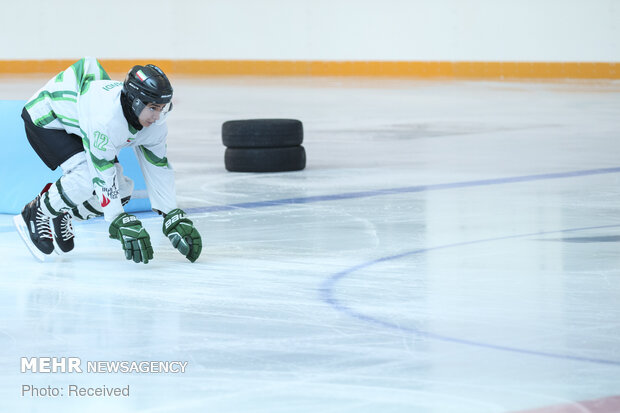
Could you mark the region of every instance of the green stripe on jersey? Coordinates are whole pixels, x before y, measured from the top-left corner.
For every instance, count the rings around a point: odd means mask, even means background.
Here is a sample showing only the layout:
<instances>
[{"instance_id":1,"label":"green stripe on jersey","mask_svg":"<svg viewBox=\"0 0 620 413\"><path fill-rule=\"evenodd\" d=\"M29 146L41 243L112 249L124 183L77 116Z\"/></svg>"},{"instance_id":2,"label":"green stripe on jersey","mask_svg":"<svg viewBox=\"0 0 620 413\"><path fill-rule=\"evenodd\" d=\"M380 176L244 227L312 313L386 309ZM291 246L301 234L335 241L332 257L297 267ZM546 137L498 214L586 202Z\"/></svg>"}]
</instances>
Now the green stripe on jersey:
<instances>
[{"instance_id":1,"label":"green stripe on jersey","mask_svg":"<svg viewBox=\"0 0 620 413\"><path fill-rule=\"evenodd\" d=\"M145 157L147 161L156 166L162 167L166 167L168 166L168 162L166 157L162 158L157 157L154 153L143 146L139 146L140 149Z\"/></svg>"},{"instance_id":2,"label":"green stripe on jersey","mask_svg":"<svg viewBox=\"0 0 620 413\"><path fill-rule=\"evenodd\" d=\"M61 123L67 126L78 128L79 128L79 121L76 119L69 118L62 115L58 115L59 114L56 115Z\"/></svg>"},{"instance_id":3,"label":"green stripe on jersey","mask_svg":"<svg viewBox=\"0 0 620 413\"><path fill-rule=\"evenodd\" d=\"M69 67L74 71L74 72L76 80L78 85L78 89L81 89L84 71L84 65L85 59L83 58L78 61Z\"/></svg>"},{"instance_id":4,"label":"green stripe on jersey","mask_svg":"<svg viewBox=\"0 0 620 413\"><path fill-rule=\"evenodd\" d=\"M50 123L57 119L56 114L52 111L47 114L33 121L34 124L39 127L44 127Z\"/></svg>"},{"instance_id":5,"label":"green stripe on jersey","mask_svg":"<svg viewBox=\"0 0 620 413\"><path fill-rule=\"evenodd\" d=\"M92 81L96 80L96 74L92 73L86 74L84 64L85 66L85 58L81 58L78 62L74 63L71 67L74 71L80 94L85 94L89 90L90 84ZM97 59L95 60L98 68L99 76L101 80L109 80L111 79Z\"/></svg>"},{"instance_id":6,"label":"green stripe on jersey","mask_svg":"<svg viewBox=\"0 0 620 413\"><path fill-rule=\"evenodd\" d=\"M49 113L33 121L35 125L40 127L44 127L55 120L58 119L60 123L66 126L72 127L79 128L78 120L72 118L64 117L66 116L56 114L54 111L50 111Z\"/></svg>"},{"instance_id":7,"label":"green stripe on jersey","mask_svg":"<svg viewBox=\"0 0 620 413\"><path fill-rule=\"evenodd\" d=\"M82 58L71 66L75 74L77 85L81 95L88 90L90 82L95 79L95 75L91 74L85 74L84 63L85 65L85 58Z\"/></svg>"},{"instance_id":8,"label":"green stripe on jersey","mask_svg":"<svg viewBox=\"0 0 620 413\"><path fill-rule=\"evenodd\" d=\"M85 94L88 90L90 86L90 83L95 80L95 75L93 74L87 74L86 76L85 74L80 90L80 95L81 95Z\"/></svg>"},{"instance_id":9,"label":"green stripe on jersey","mask_svg":"<svg viewBox=\"0 0 620 413\"><path fill-rule=\"evenodd\" d=\"M64 90L62 91L54 91L56 92L43 91L34 99L29 102L25 105L26 110L28 110L38 103L46 99L49 99L55 101L64 101L77 102L77 93L73 91Z\"/></svg>"},{"instance_id":10,"label":"green stripe on jersey","mask_svg":"<svg viewBox=\"0 0 620 413\"><path fill-rule=\"evenodd\" d=\"M114 167L114 162L103 159L100 159L95 156L91 153L91 159L95 168L99 170L100 171L104 171L112 167Z\"/></svg>"}]
</instances>

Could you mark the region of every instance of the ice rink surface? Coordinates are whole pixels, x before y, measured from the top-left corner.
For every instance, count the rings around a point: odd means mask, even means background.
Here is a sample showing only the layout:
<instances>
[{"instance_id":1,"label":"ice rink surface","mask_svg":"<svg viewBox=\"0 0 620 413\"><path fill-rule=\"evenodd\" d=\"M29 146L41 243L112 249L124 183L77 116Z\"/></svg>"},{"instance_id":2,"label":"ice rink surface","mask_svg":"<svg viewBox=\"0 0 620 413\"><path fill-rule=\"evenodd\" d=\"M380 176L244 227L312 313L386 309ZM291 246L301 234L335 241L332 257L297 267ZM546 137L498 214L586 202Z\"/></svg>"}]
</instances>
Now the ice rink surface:
<instances>
[{"instance_id":1,"label":"ice rink surface","mask_svg":"<svg viewBox=\"0 0 620 413\"><path fill-rule=\"evenodd\" d=\"M152 213L138 214L152 236L155 259L146 265L125 261L119 242L107 238L107 224L100 219L76 225L76 248L72 253L43 263L35 262L13 229L10 215L0 215L0 412L266 412L499 413L518 412L620 412L620 82L491 82L316 78L175 78L175 109L169 117L169 159L176 169L178 204L188 212L203 236L204 250L198 262L190 265L161 233L161 219ZM301 172L265 174L228 173L224 167L220 129L224 120L252 118L297 118L304 122L308 167ZM87 361L188 361L186 373L116 374L92 373L20 373L21 357L80 357L84 368ZM0 99L28 99L47 78L0 78ZM130 397L68 397L70 387L130 387ZM63 397L22 396L22 386L63 388Z\"/></svg>"}]
</instances>

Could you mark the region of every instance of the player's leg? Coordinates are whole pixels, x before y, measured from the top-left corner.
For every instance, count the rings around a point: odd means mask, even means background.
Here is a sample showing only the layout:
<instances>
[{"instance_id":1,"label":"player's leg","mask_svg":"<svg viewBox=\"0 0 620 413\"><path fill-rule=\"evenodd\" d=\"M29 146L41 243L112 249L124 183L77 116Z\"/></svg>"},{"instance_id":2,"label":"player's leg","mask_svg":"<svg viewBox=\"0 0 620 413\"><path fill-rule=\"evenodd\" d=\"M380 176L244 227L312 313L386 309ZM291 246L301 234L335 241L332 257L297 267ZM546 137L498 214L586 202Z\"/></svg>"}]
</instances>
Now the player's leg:
<instances>
[{"instance_id":1,"label":"player's leg","mask_svg":"<svg viewBox=\"0 0 620 413\"><path fill-rule=\"evenodd\" d=\"M71 210L71 216L78 220L86 220L103 215L103 211L96 196L93 192L91 197L76 207ZM132 179L123 175L123 169L120 163L115 162L116 173L119 184L119 192L121 199L122 205L126 205L129 201L133 192L134 184Z\"/></svg>"},{"instance_id":2,"label":"player's leg","mask_svg":"<svg viewBox=\"0 0 620 413\"><path fill-rule=\"evenodd\" d=\"M73 217L79 220L85 220L103 215L103 211L95 194L91 192L90 198L71 208L70 212L65 212L52 220L55 241L58 248L54 251L65 252L71 251L74 246L74 234L71 219ZM60 196L56 196L53 190L49 192L50 205L57 205L62 209L67 207L66 198L82 199L92 188L88 167L85 160L76 166L62 164L63 172L66 167L69 171L57 182L57 187L63 189L58 191ZM132 194L134 185L132 180L124 175L122 166L117 161L115 165L122 205L128 202ZM82 152L65 163L69 164L71 160L83 154Z\"/></svg>"},{"instance_id":3,"label":"player's leg","mask_svg":"<svg viewBox=\"0 0 620 413\"><path fill-rule=\"evenodd\" d=\"M14 218L15 224L22 238L35 257L41 260L47 255L54 251L54 235L52 231L52 219L58 219L59 225L65 213L73 202L63 187L63 176L55 185L47 186L42 193L36 196L34 200L25 205L21 213ZM76 155L84 151L81 140L78 136L67 134L65 130L47 129L35 126L25 108L22 113L27 137L31 145L37 154L50 169L54 170L59 166L69 161ZM77 202L81 203L91 194L89 192L85 195L75 196ZM68 170L77 165L75 159L65 166ZM62 204L57 201L62 199ZM84 196L83 200L78 198Z\"/></svg>"},{"instance_id":4,"label":"player's leg","mask_svg":"<svg viewBox=\"0 0 620 413\"><path fill-rule=\"evenodd\" d=\"M73 210L77 210L92 194L92 184L91 180L85 152L83 151L72 156L60 165L63 175L42 195L42 206L44 213L52 217L52 227L54 235L54 241L58 247L54 250L58 253L65 253L71 251L74 247L74 233L71 221Z\"/></svg>"},{"instance_id":5,"label":"player's leg","mask_svg":"<svg viewBox=\"0 0 620 413\"><path fill-rule=\"evenodd\" d=\"M61 164L63 176L43 194L42 203L43 212L52 217L52 227L54 235L54 240L57 246L55 252L64 253L71 251L74 247L74 233L71 218L74 217L79 220L84 220L104 215L93 190L93 186L85 152L80 152ZM131 179L123 175L123 169L119 162L115 162L116 173L121 201L124 206L130 199L134 185Z\"/></svg>"}]
</instances>

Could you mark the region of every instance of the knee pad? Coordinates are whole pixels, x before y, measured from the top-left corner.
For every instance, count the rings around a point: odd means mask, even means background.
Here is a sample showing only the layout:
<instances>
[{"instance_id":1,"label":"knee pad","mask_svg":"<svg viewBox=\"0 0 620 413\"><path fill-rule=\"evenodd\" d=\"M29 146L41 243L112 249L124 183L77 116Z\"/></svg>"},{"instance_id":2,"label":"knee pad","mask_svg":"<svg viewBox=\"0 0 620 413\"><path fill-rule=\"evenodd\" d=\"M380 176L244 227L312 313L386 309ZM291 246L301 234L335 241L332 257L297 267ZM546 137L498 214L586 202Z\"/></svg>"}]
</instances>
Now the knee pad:
<instances>
[{"instance_id":1,"label":"knee pad","mask_svg":"<svg viewBox=\"0 0 620 413\"><path fill-rule=\"evenodd\" d=\"M88 199L92 196L92 184L88 167L84 156L81 163L75 155L62 165L64 174L42 195L42 208L47 215L52 216L57 216L64 212L68 212Z\"/></svg>"},{"instance_id":2,"label":"knee pad","mask_svg":"<svg viewBox=\"0 0 620 413\"><path fill-rule=\"evenodd\" d=\"M67 197L76 205L81 203L88 199L92 196L93 185L88 165L84 157L84 161L75 165L67 172L63 174L59 181Z\"/></svg>"}]
</instances>

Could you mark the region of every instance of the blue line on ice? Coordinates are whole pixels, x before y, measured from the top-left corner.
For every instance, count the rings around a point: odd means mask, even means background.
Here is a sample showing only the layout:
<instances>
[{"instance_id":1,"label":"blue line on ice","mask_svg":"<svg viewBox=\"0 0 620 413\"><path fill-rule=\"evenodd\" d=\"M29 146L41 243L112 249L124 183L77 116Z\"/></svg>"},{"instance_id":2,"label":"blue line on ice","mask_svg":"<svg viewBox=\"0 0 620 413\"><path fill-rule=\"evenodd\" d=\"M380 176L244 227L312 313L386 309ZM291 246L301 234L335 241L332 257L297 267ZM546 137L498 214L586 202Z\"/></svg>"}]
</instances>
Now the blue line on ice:
<instances>
[{"instance_id":1,"label":"blue line on ice","mask_svg":"<svg viewBox=\"0 0 620 413\"><path fill-rule=\"evenodd\" d=\"M363 198L386 195L431 191L462 188L516 183L565 178L579 177L593 175L616 173L620 172L620 167L612 167L610 168L604 168L585 170L510 177L439 184L435 184L393 188L356 192L317 196L290 198L275 200L250 202L216 206L191 208L186 210L187 213L197 213L227 211L239 209L253 209L283 205L300 204Z\"/></svg>"},{"instance_id":2,"label":"blue line on ice","mask_svg":"<svg viewBox=\"0 0 620 413\"><path fill-rule=\"evenodd\" d=\"M473 187L507 184L587 176L616 173L620 173L620 167L611 167L585 170L529 175L459 182L401 187L335 194L293 198L288 198L276 200L260 201L190 208L184 210L189 214L229 211L241 209L256 209L276 206L298 204L307 204L320 202L355 199L378 196L431 191ZM0 233L14 231L14 227L10 225L0 226ZM153 211L136 213L136 215L147 217L156 215ZM78 224L99 223L103 218L95 218Z\"/></svg>"}]
</instances>

